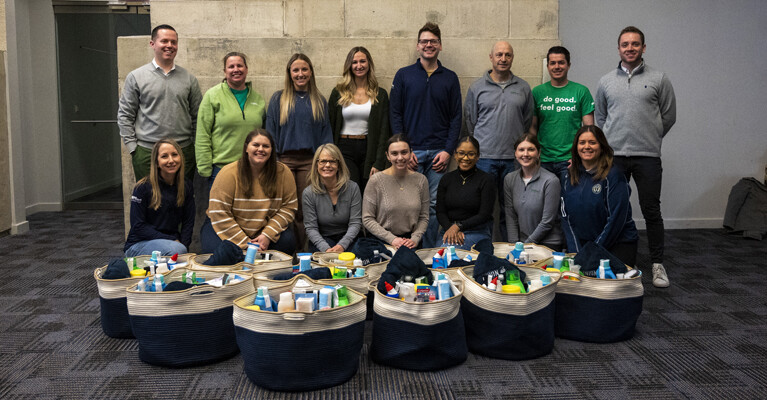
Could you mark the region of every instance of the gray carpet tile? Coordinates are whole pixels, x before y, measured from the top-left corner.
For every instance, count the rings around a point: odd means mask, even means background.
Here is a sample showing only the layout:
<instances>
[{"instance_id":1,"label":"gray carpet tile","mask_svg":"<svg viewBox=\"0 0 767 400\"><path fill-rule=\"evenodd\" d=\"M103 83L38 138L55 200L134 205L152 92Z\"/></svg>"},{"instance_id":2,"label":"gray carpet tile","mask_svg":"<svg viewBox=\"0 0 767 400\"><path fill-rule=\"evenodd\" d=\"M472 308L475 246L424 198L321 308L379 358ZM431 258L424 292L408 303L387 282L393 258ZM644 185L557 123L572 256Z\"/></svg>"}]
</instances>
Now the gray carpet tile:
<instances>
[{"instance_id":1,"label":"gray carpet tile","mask_svg":"<svg viewBox=\"0 0 767 400\"><path fill-rule=\"evenodd\" d=\"M551 354L534 360L506 361L470 354L465 364L438 372L411 372L377 365L368 358L372 322L366 322L365 342L359 362L359 372L347 383L323 390L297 393L271 392L255 385L244 375L241 355L212 365L175 370L148 365L138 360L138 343L131 339L112 339L103 334L100 324L100 305L92 270L123 254L122 212L112 210L38 213L30 217L30 233L0 237L0 344L0 399L136 399L159 398L230 399L409 399L420 400L529 398L534 399L657 399L703 398L720 399L767 399L767 294L764 271L767 243L728 236L721 230L669 230L666 234L666 263L672 285L669 289L655 289L650 282L651 271L643 232L640 239L638 263L645 275L645 304L634 339L614 344L594 344L558 339Z\"/></svg>"}]
</instances>

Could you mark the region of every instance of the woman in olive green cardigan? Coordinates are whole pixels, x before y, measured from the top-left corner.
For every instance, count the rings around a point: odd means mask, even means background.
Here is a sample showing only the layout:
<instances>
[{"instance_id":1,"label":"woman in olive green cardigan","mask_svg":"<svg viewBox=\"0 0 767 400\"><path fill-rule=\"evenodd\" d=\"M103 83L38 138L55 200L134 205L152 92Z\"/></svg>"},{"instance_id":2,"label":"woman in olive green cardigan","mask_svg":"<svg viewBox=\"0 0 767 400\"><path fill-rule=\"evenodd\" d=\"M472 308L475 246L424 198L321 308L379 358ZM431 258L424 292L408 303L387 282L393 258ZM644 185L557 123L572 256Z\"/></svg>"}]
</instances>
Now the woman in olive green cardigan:
<instances>
[{"instance_id":1,"label":"woman in olive green cardigan","mask_svg":"<svg viewBox=\"0 0 767 400\"><path fill-rule=\"evenodd\" d=\"M389 121L389 101L387 92L379 87L374 71L374 63L368 50L363 47L355 47L350 50L345 61L343 77L331 93L328 102L330 122L335 142L341 150L350 172L350 178L357 183L362 191L370 176L386 168L387 162L385 155L386 142L391 135Z\"/></svg>"}]
</instances>

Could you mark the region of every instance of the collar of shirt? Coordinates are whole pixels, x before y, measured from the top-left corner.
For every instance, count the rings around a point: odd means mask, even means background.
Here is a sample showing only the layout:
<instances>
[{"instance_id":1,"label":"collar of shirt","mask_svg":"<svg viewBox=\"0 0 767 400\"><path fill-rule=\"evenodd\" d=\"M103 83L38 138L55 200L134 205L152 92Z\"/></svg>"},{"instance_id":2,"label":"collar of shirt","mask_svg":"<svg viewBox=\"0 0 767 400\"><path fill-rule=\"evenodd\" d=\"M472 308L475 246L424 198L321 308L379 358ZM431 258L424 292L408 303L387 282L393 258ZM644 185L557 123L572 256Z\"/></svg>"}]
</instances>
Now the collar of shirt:
<instances>
[{"instance_id":1,"label":"collar of shirt","mask_svg":"<svg viewBox=\"0 0 767 400\"><path fill-rule=\"evenodd\" d=\"M155 59L153 57L152 62L152 63L155 68L156 69L160 69L160 70L164 75L168 76L171 71L175 70L175 62L168 73L165 73L164 69L162 68L157 64Z\"/></svg>"},{"instance_id":2,"label":"collar of shirt","mask_svg":"<svg viewBox=\"0 0 767 400\"><path fill-rule=\"evenodd\" d=\"M633 70L629 71L629 69L624 66L622 62L619 62L619 67L620 67L622 71L624 71L627 75L632 76L634 72L641 68L644 64L644 63L643 59L640 64L635 68Z\"/></svg>"}]
</instances>

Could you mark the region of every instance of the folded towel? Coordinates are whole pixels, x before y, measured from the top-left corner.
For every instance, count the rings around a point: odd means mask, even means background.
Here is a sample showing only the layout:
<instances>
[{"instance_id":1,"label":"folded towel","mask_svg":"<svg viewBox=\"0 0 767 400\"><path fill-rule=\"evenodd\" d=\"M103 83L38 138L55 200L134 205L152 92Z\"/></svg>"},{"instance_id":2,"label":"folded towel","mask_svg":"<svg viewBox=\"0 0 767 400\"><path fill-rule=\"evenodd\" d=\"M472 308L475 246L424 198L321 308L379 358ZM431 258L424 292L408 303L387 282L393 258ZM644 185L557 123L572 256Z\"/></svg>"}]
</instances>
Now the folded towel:
<instances>
[{"instance_id":1,"label":"folded towel","mask_svg":"<svg viewBox=\"0 0 767 400\"><path fill-rule=\"evenodd\" d=\"M607 250L602 246L595 242L590 241L585 244L582 249L578 252L574 258L574 262L581 266L581 271L588 276L596 276L595 272L599 266L600 259L610 259L610 268L615 274L628 272L627 266L622 261Z\"/></svg>"},{"instance_id":2,"label":"folded towel","mask_svg":"<svg viewBox=\"0 0 767 400\"><path fill-rule=\"evenodd\" d=\"M126 262L122 259L114 259L110 261L106 269L102 274L101 279L119 279L130 278L131 276L129 268Z\"/></svg>"},{"instance_id":3,"label":"folded towel","mask_svg":"<svg viewBox=\"0 0 767 400\"><path fill-rule=\"evenodd\" d=\"M238 263L244 261L244 255L239 246L227 240L223 240L218 246L211 257L202 264L207 265L214 266L227 265L233 265Z\"/></svg>"},{"instance_id":4,"label":"folded towel","mask_svg":"<svg viewBox=\"0 0 767 400\"><path fill-rule=\"evenodd\" d=\"M419 277L426 276L429 284L433 284L433 277L427 266L413 250L402 245L396 252L388 264L386 269L382 274L377 286L378 290L382 293L386 293L385 282L389 283L394 287L396 282L405 276L409 276L413 279Z\"/></svg>"},{"instance_id":5,"label":"folded towel","mask_svg":"<svg viewBox=\"0 0 767 400\"><path fill-rule=\"evenodd\" d=\"M332 279L332 275L328 267L318 267L313 269L301 272L300 273L310 278L315 280L324 279ZM282 281L291 279L298 274L295 274L291 272L286 272L275 275L270 279Z\"/></svg>"},{"instance_id":6,"label":"folded towel","mask_svg":"<svg viewBox=\"0 0 767 400\"><path fill-rule=\"evenodd\" d=\"M378 250L379 254L385 254L392 258L392 254L381 241L371 238L359 237L349 251L355 254L356 257L362 260L363 265L380 262L384 260L374 260L374 251Z\"/></svg>"}]
</instances>

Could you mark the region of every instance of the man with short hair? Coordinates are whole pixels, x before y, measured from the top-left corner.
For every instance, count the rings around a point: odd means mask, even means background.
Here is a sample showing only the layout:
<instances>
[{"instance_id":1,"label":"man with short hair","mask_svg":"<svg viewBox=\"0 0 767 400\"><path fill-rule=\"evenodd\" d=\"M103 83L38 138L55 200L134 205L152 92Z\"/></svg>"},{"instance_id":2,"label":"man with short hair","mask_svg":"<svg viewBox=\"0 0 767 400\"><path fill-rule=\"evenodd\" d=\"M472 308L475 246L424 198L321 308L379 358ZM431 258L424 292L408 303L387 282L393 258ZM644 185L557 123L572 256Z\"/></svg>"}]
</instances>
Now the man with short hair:
<instances>
[{"instance_id":1,"label":"man with short hair","mask_svg":"<svg viewBox=\"0 0 767 400\"><path fill-rule=\"evenodd\" d=\"M425 175L429 183L431 203L429 225L422 239L422 247L433 247L437 245L439 225L436 218L436 198L439 181L447 169L451 155L456 148L461 126L461 92L457 75L452 71L444 67L438 59L439 54L442 49L441 33L437 24L428 22L418 32L417 50L420 57L413 65L403 67L395 74L390 95L390 119L393 134L404 133L408 139L413 150L410 167Z\"/></svg>"},{"instance_id":2,"label":"man with short hair","mask_svg":"<svg viewBox=\"0 0 767 400\"><path fill-rule=\"evenodd\" d=\"M197 113L202 97L197 79L185 69L173 63L178 50L178 35L174 28L169 25L159 25L152 30L150 44L155 54L151 62L129 73L126 78L118 110L118 124L123 141L131 154L134 174L137 181L149 174L151 162L151 154L154 143L161 139L173 139L180 145L184 158L185 174L188 179L193 179L195 168L193 136L196 130Z\"/></svg>"},{"instance_id":3,"label":"man with short hair","mask_svg":"<svg viewBox=\"0 0 767 400\"><path fill-rule=\"evenodd\" d=\"M676 107L673 87L665 74L645 64L642 56L646 48L643 33L636 27L630 26L621 30L618 41L618 49L621 60L616 69L603 76L599 82L595 100L596 109L595 114L597 126L601 126L615 154L614 163L623 169L628 180L633 176L635 181L641 210L645 219L653 276L653 285L657 287L669 287L669 279L663 264L664 248L664 227L660 205L662 175L661 150L662 140L676 121Z\"/></svg>"},{"instance_id":4,"label":"man with short hair","mask_svg":"<svg viewBox=\"0 0 767 400\"><path fill-rule=\"evenodd\" d=\"M484 76L473 83L467 92L465 104L466 123L469 134L475 137L480 144L480 158L476 164L478 168L492 175L494 181L498 189L498 198L500 207L499 228L503 241L507 240L504 206L505 201L503 187L504 177L515 169L515 141L530 128L534 109L534 103L529 84L511 71L514 55L512 46L508 42L500 41L495 43L489 56L492 68Z\"/></svg>"},{"instance_id":5,"label":"man with short hair","mask_svg":"<svg viewBox=\"0 0 767 400\"><path fill-rule=\"evenodd\" d=\"M540 158L542 167L553 173L562 179L570 163L572 144L576 133L581 125L594 125L594 101L587 87L581 84L568 80L568 72L571 64L569 51L560 45L549 48L547 55L547 67L551 80L533 88L532 93L535 100L535 113L530 131L536 134L541 146Z\"/></svg>"}]
</instances>

